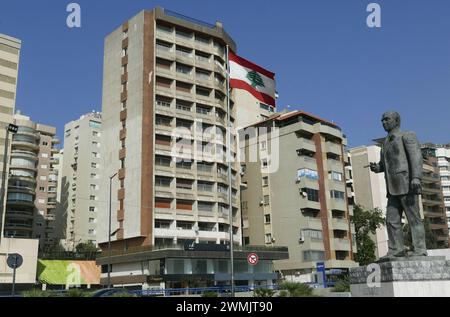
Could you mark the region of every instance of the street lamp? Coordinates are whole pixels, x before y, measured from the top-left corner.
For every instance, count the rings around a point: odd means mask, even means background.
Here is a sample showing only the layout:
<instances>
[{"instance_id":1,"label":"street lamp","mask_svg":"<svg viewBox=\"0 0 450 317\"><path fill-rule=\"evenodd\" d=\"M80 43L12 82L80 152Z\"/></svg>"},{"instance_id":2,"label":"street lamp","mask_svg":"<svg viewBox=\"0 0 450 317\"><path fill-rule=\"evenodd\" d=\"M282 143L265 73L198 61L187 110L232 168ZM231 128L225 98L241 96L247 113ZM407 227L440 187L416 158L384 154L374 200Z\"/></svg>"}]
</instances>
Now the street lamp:
<instances>
[{"instance_id":1,"label":"street lamp","mask_svg":"<svg viewBox=\"0 0 450 317\"><path fill-rule=\"evenodd\" d=\"M3 168L2 177L2 182L0 196L0 231L1 229L0 236L0 240L3 235L3 223L5 206L4 205L5 195L6 177L7 159L8 149L9 133L15 134L18 130L18 126L13 124L10 124L6 126L5 148L4 146Z\"/></svg>"},{"instance_id":2,"label":"street lamp","mask_svg":"<svg viewBox=\"0 0 450 317\"><path fill-rule=\"evenodd\" d=\"M119 173L116 172L115 174L109 177L109 220L108 241L108 263L107 276L107 280L108 288L112 287L111 286L110 278L111 264L111 237L112 235L111 230L112 214L111 216L112 208L112 181L115 176ZM117 230L113 233L116 234Z\"/></svg>"}]
</instances>

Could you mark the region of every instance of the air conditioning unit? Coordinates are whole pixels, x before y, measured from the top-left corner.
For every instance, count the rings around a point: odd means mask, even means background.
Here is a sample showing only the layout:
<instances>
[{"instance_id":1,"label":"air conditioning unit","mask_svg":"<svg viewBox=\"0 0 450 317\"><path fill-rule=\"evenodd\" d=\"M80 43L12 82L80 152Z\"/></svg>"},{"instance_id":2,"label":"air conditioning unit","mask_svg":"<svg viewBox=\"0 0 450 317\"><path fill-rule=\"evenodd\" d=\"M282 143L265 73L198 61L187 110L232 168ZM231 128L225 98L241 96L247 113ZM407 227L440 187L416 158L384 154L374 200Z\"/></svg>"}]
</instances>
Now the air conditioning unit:
<instances>
[{"instance_id":1,"label":"air conditioning unit","mask_svg":"<svg viewBox=\"0 0 450 317\"><path fill-rule=\"evenodd\" d=\"M260 206L264 205L264 200L261 200L260 202Z\"/></svg>"},{"instance_id":2,"label":"air conditioning unit","mask_svg":"<svg viewBox=\"0 0 450 317\"><path fill-rule=\"evenodd\" d=\"M299 243L304 243L305 242L305 238L303 236L299 238Z\"/></svg>"}]
</instances>

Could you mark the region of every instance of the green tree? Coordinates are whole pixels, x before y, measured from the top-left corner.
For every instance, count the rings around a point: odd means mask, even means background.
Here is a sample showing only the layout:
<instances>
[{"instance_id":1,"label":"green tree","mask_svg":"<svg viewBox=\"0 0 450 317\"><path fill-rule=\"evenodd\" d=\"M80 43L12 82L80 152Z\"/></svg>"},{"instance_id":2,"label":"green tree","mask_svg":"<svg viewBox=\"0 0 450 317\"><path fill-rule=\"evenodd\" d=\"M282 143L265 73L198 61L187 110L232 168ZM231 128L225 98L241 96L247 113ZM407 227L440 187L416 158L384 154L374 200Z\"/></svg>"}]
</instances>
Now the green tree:
<instances>
[{"instance_id":1,"label":"green tree","mask_svg":"<svg viewBox=\"0 0 450 317\"><path fill-rule=\"evenodd\" d=\"M254 297L273 297L275 293L275 291L271 289L267 288L258 288L254 290Z\"/></svg>"},{"instance_id":2,"label":"green tree","mask_svg":"<svg viewBox=\"0 0 450 317\"><path fill-rule=\"evenodd\" d=\"M370 234L376 234L376 229L386 222L381 210L377 208L370 210L365 210L361 205L354 205L354 214L351 218L351 221L355 226L356 243L357 247L356 262L363 266L372 263L376 260L376 253L375 255L376 246Z\"/></svg>"},{"instance_id":3,"label":"green tree","mask_svg":"<svg viewBox=\"0 0 450 317\"><path fill-rule=\"evenodd\" d=\"M437 237L434 231L432 230L431 229L429 220L425 217L424 222L425 236L427 249L438 249ZM406 223L403 228L404 239L404 243L408 250L413 250L411 233L410 227L408 223Z\"/></svg>"},{"instance_id":4,"label":"green tree","mask_svg":"<svg viewBox=\"0 0 450 317\"><path fill-rule=\"evenodd\" d=\"M81 256L89 260L95 259L96 255L99 250L92 242L88 242L86 243L80 243L75 247L76 253L76 254Z\"/></svg>"},{"instance_id":5,"label":"green tree","mask_svg":"<svg viewBox=\"0 0 450 317\"><path fill-rule=\"evenodd\" d=\"M263 80L259 73L258 73L255 71L249 71L246 77L251 81L251 85L254 89L255 88L258 86L265 87Z\"/></svg>"}]
</instances>

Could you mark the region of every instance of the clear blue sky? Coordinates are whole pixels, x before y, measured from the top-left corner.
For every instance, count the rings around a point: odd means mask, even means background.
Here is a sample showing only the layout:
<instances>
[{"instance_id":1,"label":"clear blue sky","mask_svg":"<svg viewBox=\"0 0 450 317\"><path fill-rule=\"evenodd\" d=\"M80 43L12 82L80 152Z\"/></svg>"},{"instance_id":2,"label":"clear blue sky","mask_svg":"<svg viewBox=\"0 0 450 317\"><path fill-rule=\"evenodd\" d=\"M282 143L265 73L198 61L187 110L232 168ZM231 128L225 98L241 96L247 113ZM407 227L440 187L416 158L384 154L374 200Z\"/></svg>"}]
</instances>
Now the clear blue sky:
<instances>
[{"instance_id":1,"label":"clear blue sky","mask_svg":"<svg viewBox=\"0 0 450 317\"><path fill-rule=\"evenodd\" d=\"M158 5L209 22L221 21L227 31L236 41L240 55L276 73L279 109L302 109L339 124L347 135L351 146L371 144L371 139L385 135L380 122L381 113L389 109L399 110L403 118L403 128L416 131L421 142L430 141L441 143L450 143L450 0L417 0L375 1L382 6L382 29L369 29L366 25L366 5L375 0L301 0L297 1L239 0L216 1L192 0L165 1L115 0L78 0L82 10L82 29L69 29L66 25L66 5L72 1L60 0L24 1L26 0L3 1L0 10L0 32L20 38L23 42L16 107L36 121L56 126L61 137L64 124L91 110L101 110L103 42L106 35L142 9L150 9Z\"/></svg>"}]
</instances>

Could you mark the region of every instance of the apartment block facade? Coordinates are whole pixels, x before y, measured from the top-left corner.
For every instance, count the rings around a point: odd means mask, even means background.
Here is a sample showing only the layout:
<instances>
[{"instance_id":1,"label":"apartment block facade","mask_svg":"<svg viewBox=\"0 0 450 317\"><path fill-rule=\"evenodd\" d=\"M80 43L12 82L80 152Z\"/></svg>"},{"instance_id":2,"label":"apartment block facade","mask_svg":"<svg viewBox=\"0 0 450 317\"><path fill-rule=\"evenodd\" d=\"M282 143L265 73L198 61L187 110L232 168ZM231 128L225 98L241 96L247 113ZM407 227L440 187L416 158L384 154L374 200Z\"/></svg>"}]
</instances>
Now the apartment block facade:
<instances>
[{"instance_id":1,"label":"apartment block facade","mask_svg":"<svg viewBox=\"0 0 450 317\"><path fill-rule=\"evenodd\" d=\"M5 150L6 127L13 122L13 116L15 109L19 62L20 56L21 44L21 40L0 33L0 171L3 171L4 154ZM4 230L3 229L5 213L0 213L0 235L3 235ZM3 175L0 173L0 182L2 181ZM2 210L5 210L6 200L5 201ZM10 145L7 150L8 155L9 157ZM7 184L7 178L4 183Z\"/></svg>"},{"instance_id":2,"label":"apartment block facade","mask_svg":"<svg viewBox=\"0 0 450 317\"><path fill-rule=\"evenodd\" d=\"M436 155L438 159L439 172L444 202L445 212L446 212L447 222L450 231L450 162L450 145L436 145Z\"/></svg>"},{"instance_id":3,"label":"apartment block facade","mask_svg":"<svg viewBox=\"0 0 450 317\"><path fill-rule=\"evenodd\" d=\"M103 138L109 141L101 148L105 167L101 190L101 201L109 201L109 178L118 173L117 177L112 178L112 196L113 248L159 245L183 245L187 239L203 243L223 244L229 242L229 212L233 213L233 238L236 245L241 243L238 188L239 179L237 162L232 164L232 207L229 206L228 187L228 168L225 156L228 150L226 142L227 103L226 98L226 44L235 51L236 45L219 24L211 25L191 21L172 14L160 8L141 12L107 37L105 43L105 63L103 99ZM230 121L235 124L236 110L232 99ZM103 231L99 242L106 243L108 234ZM236 143L232 141L231 154L236 157ZM106 223L108 214L103 212L101 221Z\"/></svg>"},{"instance_id":4,"label":"apartment block facade","mask_svg":"<svg viewBox=\"0 0 450 317\"><path fill-rule=\"evenodd\" d=\"M242 180L243 184L242 199L243 236L245 244L273 246L287 246L289 250L289 259L275 262L275 269L281 271L286 276L303 276L310 279L318 262L324 262L327 269L346 269L357 265L353 260L356 249L353 237L354 227L348 218L352 215L351 190L347 188L345 166L347 157L345 152L346 138L339 127L327 121L302 111L295 111L287 113L278 113L266 120L249 127L240 137L241 152L245 155L245 162L242 166ZM303 280L311 282L315 280Z\"/></svg>"},{"instance_id":5,"label":"apartment block facade","mask_svg":"<svg viewBox=\"0 0 450 317\"><path fill-rule=\"evenodd\" d=\"M100 195L100 179L103 163L101 155L101 130L102 120L101 113L97 112L93 112L81 116L78 120L71 121L65 125L63 159L61 185L61 205L63 212L63 246L68 250L73 250L77 244L91 242L97 245L97 216L100 209L106 210L107 206L106 202L101 203L99 199ZM107 222L105 222L103 227L107 227ZM104 139L107 143L109 139Z\"/></svg>"},{"instance_id":6,"label":"apartment block facade","mask_svg":"<svg viewBox=\"0 0 450 317\"><path fill-rule=\"evenodd\" d=\"M28 117L17 112L14 116L14 122L18 127L18 131L12 137L8 184L6 200L6 210L4 232L5 237L22 238L34 238L39 239L39 246L42 250L57 243L54 221L56 204L58 171L53 166L58 162L53 158L53 154L58 152L56 146L60 141L55 137L56 128L34 122Z\"/></svg>"}]
</instances>

